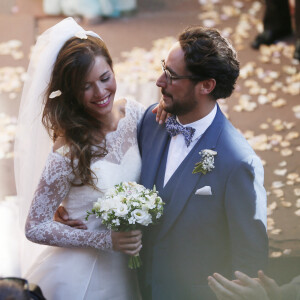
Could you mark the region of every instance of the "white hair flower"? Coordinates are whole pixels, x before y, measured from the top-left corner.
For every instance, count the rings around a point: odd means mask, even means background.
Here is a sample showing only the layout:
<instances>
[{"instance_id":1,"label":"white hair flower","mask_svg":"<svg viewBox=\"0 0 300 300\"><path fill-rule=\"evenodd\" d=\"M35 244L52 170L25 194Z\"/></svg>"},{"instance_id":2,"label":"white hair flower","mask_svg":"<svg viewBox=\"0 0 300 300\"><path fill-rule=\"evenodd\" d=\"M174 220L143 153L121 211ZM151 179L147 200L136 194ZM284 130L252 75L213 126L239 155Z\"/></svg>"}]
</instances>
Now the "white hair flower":
<instances>
[{"instance_id":1,"label":"white hair flower","mask_svg":"<svg viewBox=\"0 0 300 300\"><path fill-rule=\"evenodd\" d=\"M76 37L82 39L87 39L88 38L85 32L84 31L80 31L76 33L75 36Z\"/></svg>"},{"instance_id":2,"label":"white hair flower","mask_svg":"<svg viewBox=\"0 0 300 300\"><path fill-rule=\"evenodd\" d=\"M56 90L58 91L53 91L49 96L50 99L53 99L60 96L62 93L60 90Z\"/></svg>"}]
</instances>

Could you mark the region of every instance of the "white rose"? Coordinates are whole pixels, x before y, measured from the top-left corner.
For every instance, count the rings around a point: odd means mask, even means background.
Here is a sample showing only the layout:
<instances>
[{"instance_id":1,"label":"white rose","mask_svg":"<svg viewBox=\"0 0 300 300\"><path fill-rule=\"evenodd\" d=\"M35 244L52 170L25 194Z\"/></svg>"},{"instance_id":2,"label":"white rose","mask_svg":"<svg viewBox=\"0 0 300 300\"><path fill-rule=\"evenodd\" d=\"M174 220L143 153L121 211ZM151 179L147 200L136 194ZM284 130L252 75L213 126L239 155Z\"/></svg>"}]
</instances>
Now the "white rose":
<instances>
[{"instance_id":1,"label":"white rose","mask_svg":"<svg viewBox=\"0 0 300 300\"><path fill-rule=\"evenodd\" d=\"M152 216L143 210L141 209L136 209L131 213L134 218L135 218L136 222L142 225L147 226L152 222L151 217Z\"/></svg>"},{"instance_id":2,"label":"white rose","mask_svg":"<svg viewBox=\"0 0 300 300\"><path fill-rule=\"evenodd\" d=\"M125 214L126 216L128 212L128 208L127 205L123 203L119 203L119 204L115 210L114 209L116 216L121 217L125 216Z\"/></svg>"}]
</instances>

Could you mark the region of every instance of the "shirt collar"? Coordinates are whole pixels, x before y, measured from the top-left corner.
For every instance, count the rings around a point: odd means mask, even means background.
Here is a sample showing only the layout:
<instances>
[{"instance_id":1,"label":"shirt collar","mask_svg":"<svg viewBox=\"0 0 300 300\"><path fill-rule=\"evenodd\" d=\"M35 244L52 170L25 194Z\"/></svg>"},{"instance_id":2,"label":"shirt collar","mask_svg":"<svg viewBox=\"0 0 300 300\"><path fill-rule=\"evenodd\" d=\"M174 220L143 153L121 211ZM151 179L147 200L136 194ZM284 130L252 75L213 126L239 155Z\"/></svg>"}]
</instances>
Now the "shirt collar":
<instances>
[{"instance_id":1,"label":"shirt collar","mask_svg":"<svg viewBox=\"0 0 300 300\"><path fill-rule=\"evenodd\" d=\"M209 114L202 118L194 122L187 124L183 125L184 127L188 127L187 126L195 128L195 133L193 137L193 140L197 139L202 136L209 126L210 126L214 119L216 115L217 109L217 105L215 105L211 112ZM176 117L177 121L182 125L179 121L178 118L179 117Z\"/></svg>"}]
</instances>

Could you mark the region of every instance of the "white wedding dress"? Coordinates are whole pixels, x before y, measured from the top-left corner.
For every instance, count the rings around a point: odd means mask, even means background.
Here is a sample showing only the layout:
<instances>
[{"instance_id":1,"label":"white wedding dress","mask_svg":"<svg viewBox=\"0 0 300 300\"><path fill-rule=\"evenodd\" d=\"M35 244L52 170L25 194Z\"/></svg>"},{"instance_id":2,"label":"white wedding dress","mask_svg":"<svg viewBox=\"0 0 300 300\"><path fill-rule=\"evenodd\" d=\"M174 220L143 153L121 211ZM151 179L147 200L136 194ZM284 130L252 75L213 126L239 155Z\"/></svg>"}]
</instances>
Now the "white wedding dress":
<instances>
[{"instance_id":1,"label":"white wedding dress","mask_svg":"<svg viewBox=\"0 0 300 300\"><path fill-rule=\"evenodd\" d=\"M84 220L87 210L91 210L93 204L106 190L123 181L139 181L141 162L137 142L137 124L144 111L143 106L135 101L127 100L125 117L120 120L116 131L108 133L106 137L106 146L109 154L103 158L92 163L91 168L98 177L97 186L101 192L95 190L87 186L72 186L68 180L74 178L69 161L65 154L66 149L61 148L57 151L50 153L32 204L26 226L26 235L32 241L48 245L32 266L25 276L30 282L37 283L41 288L47 300L71 299L73 300L92 299L127 300L140 299L138 285L135 271L129 269L127 265L129 257L119 252L113 251L110 233L101 223L100 219L91 216L86 223L89 230L74 229L54 221L53 216L58 206L62 203L69 213L70 218Z\"/></svg>"}]
</instances>

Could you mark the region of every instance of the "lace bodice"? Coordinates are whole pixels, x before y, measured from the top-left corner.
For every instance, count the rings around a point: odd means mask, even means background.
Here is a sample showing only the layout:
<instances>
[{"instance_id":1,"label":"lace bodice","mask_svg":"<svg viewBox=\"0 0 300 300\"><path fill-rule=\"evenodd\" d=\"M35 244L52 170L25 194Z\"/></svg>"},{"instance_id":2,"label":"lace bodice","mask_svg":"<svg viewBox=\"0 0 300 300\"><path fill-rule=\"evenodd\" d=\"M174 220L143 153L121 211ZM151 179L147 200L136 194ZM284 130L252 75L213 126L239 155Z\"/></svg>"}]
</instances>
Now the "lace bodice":
<instances>
[{"instance_id":1,"label":"lace bodice","mask_svg":"<svg viewBox=\"0 0 300 300\"><path fill-rule=\"evenodd\" d=\"M125 111L125 117L120 120L116 131L108 133L106 137L106 146L108 150L108 155L92 163L91 168L97 176L95 183L100 192L88 186L73 186L70 182L76 179L74 175L68 158L60 148L57 152L51 152L48 158L33 200L26 223L26 235L28 239L34 242L49 245L64 247L89 247L104 250L111 249L112 245L110 232L102 225L100 220L92 216L87 223L88 230L75 229L60 223L54 221L53 216L59 205L63 203L69 214L70 218L84 220L87 210L91 210L95 201L104 194L107 189L122 181L139 181L141 166L141 161L137 144L137 124L141 117L144 111L144 107L135 101L127 100Z\"/></svg>"}]
</instances>

